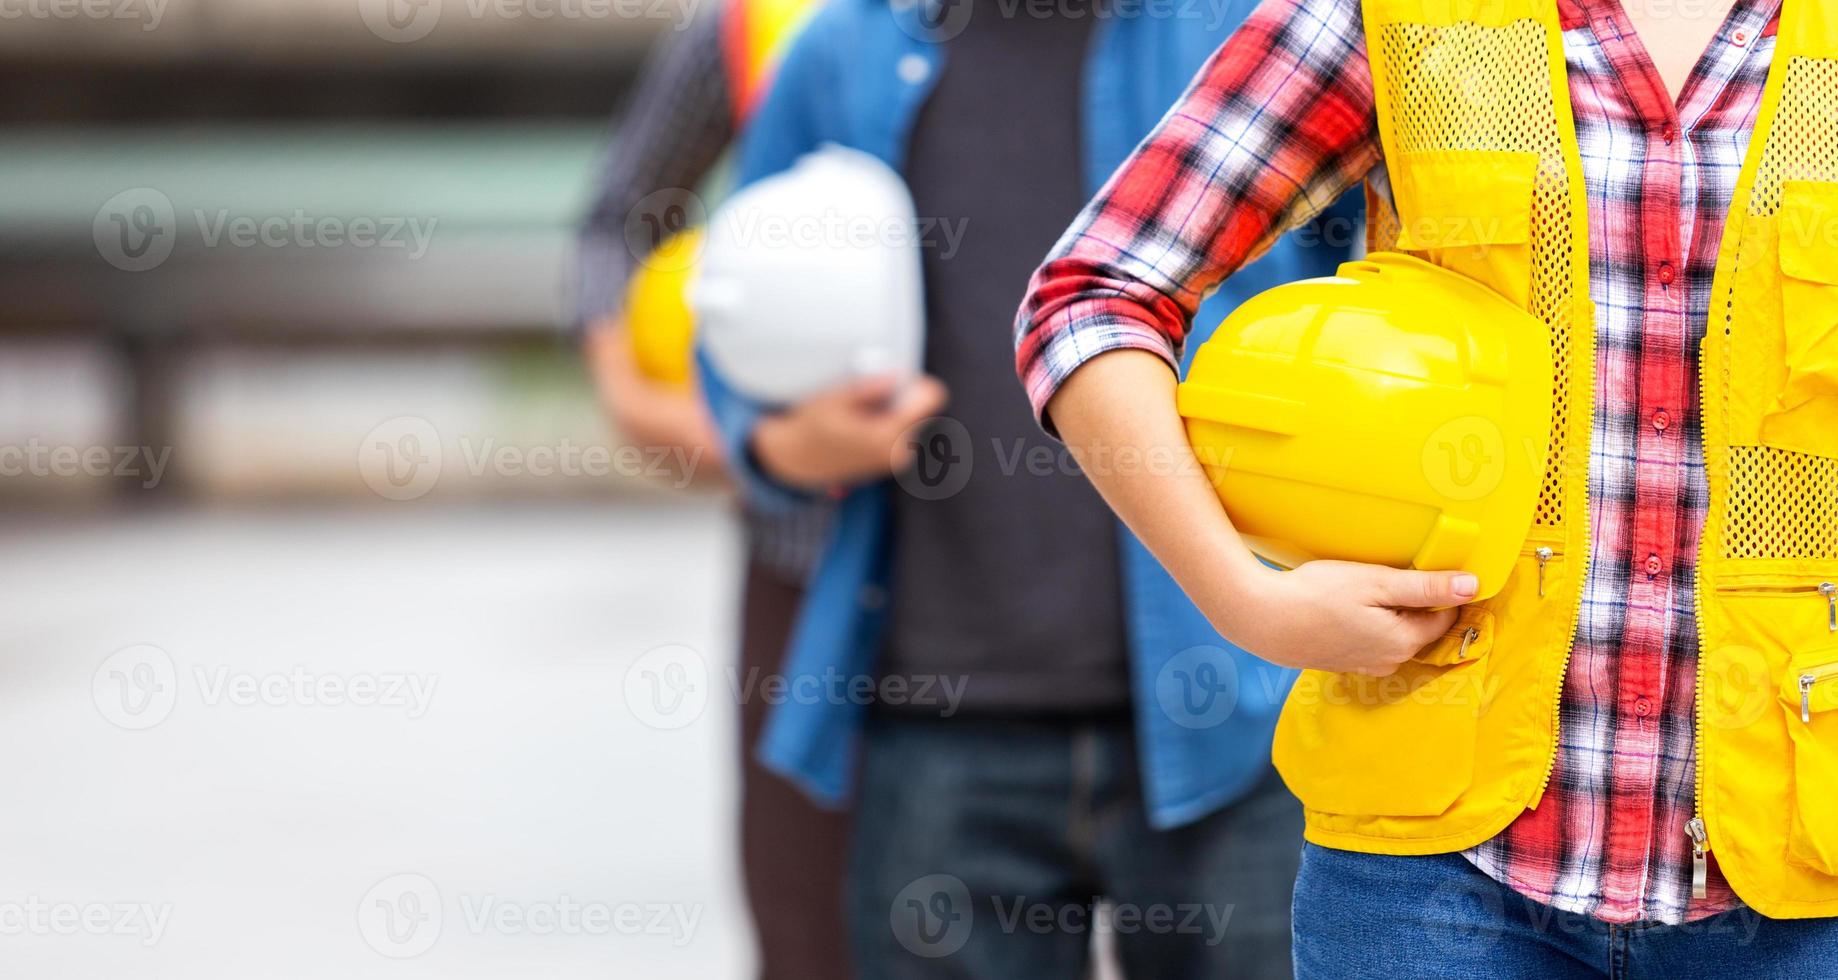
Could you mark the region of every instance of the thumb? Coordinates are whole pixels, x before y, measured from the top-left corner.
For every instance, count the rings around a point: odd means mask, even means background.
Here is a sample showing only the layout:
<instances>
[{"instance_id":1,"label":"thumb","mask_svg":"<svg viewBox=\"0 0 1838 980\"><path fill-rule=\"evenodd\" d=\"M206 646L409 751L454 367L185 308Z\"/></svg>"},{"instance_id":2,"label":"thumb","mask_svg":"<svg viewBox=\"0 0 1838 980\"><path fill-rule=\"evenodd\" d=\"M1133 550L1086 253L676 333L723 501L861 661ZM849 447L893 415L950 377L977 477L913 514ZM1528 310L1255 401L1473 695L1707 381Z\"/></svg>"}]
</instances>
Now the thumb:
<instances>
[{"instance_id":1,"label":"thumb","mask_svg":"<svg viewBox=\"0 0 1838 980\"><path fill-rule=\"evenodd\" d=\"M942 382L928 374L910 380L898 396L892 409L906 420L916 421L937 414L948 402L948 391Z\"/></svg>"},{"instance_id":2,"label":"thumb","mask_svg":"<svg viewBox=\"0 0 1838 980\"><path fill-rule=\"evenodd\" d=\"M1478 593L1478 579L1474 574L1461 572L1384 569L1377 582L1381 602L1396 607L1433 609L1460 605L1472 601Z\"/></svg>"}]
</instances>

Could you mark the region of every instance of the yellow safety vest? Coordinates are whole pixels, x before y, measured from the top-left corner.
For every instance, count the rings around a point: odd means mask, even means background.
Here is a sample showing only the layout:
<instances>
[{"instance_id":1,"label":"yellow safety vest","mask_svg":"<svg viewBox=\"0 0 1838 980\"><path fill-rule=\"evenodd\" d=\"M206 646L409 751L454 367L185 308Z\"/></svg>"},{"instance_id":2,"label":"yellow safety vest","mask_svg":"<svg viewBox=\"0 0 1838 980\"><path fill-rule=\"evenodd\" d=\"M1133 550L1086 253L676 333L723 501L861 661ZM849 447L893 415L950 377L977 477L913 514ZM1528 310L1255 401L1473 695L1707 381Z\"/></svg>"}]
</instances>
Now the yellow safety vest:
<instances>
[{"instance_id":1,"label":"yellow safety vest","mask_svg":"<svg viewBox=\"0 0 1838 980\"><path fill-rule=\"evenodd\" d=\"M818 4L818 0L733 0L723 24L723 45L730 91L730 99L737 122L744 122L769 85L772 73L785 50Z\"/></svg>"},{"instance_id":2,"label":"yellow safety vest","mask_svg":"<svg viewBox=\"0 0 1838 980\"><path fill-rule=\"evenodd\" d=\"M1364 18L1383 147L1395 210L1372 208L1375 245L1402 249L1487 282L1549 324L1556 361L1554 425L1535 525L1508 585L1496 598L1464 609L1454 630L1389 679L1305 671L1285 707L1276 738L1275 763L1307 809L1307 838L1324 846L1386 854L1450 853L1489 840L1543 798L1555 761L1559 703L1590 553L1587 489L1593 402L1593 313L1588 286L1587 204L1554 0L1364 0ZM1838 262L1838 4L1786 0L1764 98L1722 240L1701 364L1702 425L1711 499L1698 565L1698 816L1685 831L1697 841L1700 874L1712 853L1738 895L1761 914L1779 918L1838 916Z\"/></svg>"}]
</instances>

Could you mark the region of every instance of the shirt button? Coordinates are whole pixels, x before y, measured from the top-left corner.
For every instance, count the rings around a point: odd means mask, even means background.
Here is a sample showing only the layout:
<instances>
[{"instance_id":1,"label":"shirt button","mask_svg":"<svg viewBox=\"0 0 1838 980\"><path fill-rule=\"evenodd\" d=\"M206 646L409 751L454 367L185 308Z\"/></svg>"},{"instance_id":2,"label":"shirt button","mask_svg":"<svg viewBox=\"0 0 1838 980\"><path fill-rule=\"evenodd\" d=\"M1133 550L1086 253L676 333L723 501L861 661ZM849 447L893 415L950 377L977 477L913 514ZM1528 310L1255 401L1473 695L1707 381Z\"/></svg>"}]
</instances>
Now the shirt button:
<instances>
[{"instance_id":1,"label":"shirt button","mask_svg":"<svg viewBox=\"0 0 1838 980\"><path fill-rule=\"evenodd\" d=\"M1646 716L1651 714L1652 708L1650 699L1644 696L1640 696L1635 699L1634 705L1634 709L1637 715Z\"/></svg>"},{"instance_id":2,"label":"shirt button","mask_svg":"<svg viewBox=\"0 0 1838 980\"><path fill-rule=\"evenodd\" d=\"M1663 564L1660 558L1657 554L1651 554L1645 559L1644 566L1646 573L1650 576L1658 576L1663 569Z\"/></svg>"},{"instance_id":3,"label":"shirt button","mask_svg":"<svg viewBox=\"0 0 1838 980\"><path fill-rule=\"evenodd\" d=\"M896 68L899 78L904 82L910 85L916 85L925 81L929 76L931 69L930 64L922 55L914 54L907 54L898 61Z\"/></svg>"},{"instance_id":4,"label":"shirt button","mask_svg":"<svg viewBox=\"0 0 1838 980\"><path fill-rule=\"evenodd\" d=\"M1651 418L1651 424L1656 431L1664 432L1669 428L1670 422L1670 416L1666 409L1661 408L1654 411Z\"/></svg>"},{"instance_id":5,"label":"shirt button","mask_svg":"<svg viewBox=\"0 0 1838 980\"><path fill-rule=\"evenodd\" d=\"M1738 29L1732 33L1731 38L1733 45L1739 47L1744 47L1749 43L1750 35L1748 31L1743 29Z\"/></svg>"},{"instance_id":6,"label":"shirt button","mask_svg":"<svg viewBox=\"0 0 1838 980\"><path fill-rule=\"evenodd\" d=\"M1669 145L1673 144L1676 139L1678 134L1677 127L1669 122L1662 128L1661 137L1665 144Z\"/></svg>"},{"instance_id":7,"label":"shirt button","mask_svg":"<svg viewBox=\"0 0 1838 980\"><path fill-rule=\"evenodd\" d=\"M1670 285L1676 280L1676 267L1669 261L1662 261L1657 268L1657 279L1663 285Z\"/></svg>"}]
</instances>

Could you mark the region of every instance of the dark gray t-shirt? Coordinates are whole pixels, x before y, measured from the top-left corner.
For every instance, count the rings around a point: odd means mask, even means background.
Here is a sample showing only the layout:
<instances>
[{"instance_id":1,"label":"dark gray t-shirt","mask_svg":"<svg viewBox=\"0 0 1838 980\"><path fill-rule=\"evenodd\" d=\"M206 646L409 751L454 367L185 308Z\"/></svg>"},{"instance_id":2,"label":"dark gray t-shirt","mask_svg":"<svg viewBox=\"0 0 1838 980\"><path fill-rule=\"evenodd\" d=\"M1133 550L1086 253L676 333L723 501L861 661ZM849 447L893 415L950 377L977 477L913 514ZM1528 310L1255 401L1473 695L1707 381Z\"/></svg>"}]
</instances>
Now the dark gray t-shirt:
<instances>
[{"instance_id":1,"label":"dark gray t-shirt","mask_svg":"<svg viewBox=\"0 0 1838 980\"><path fill-rule=\"evenodd\" d=\"M895 492L891 623L882 669L888 675L938 676L964 684L961 712L979 714L1107 712L1128 707L1129 694L1115 520L1060 446L1040 432L1014 373L1011 325L1030 273L1086 201L1080 114L1083 67L1095 18L1080 2L1036 5L977 0L964 31L947 42L942 73L916 121L905 172L920 217L934 220L923 255L927 312L926 367L951 389L946 416L961 424L937 427L921 443L921 468ZM911 711L937 712L939 705L913 705Z\"/></svg>"}]
</instances>

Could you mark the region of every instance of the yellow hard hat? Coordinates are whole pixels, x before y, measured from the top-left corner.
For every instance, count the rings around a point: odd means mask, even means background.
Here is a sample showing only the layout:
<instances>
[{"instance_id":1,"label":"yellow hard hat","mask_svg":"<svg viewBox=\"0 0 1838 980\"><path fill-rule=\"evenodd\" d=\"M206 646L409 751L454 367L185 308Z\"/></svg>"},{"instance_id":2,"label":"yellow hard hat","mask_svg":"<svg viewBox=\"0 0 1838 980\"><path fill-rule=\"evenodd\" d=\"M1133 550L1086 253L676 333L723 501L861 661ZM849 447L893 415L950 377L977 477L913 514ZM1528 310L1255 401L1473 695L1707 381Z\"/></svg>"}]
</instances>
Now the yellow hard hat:
<instances>
[{"instance_id":1,"label":"yellow hard hat","mask_svg":"<svg viewBox=\"0 0 1838 980\"><path fill-rule=\"evenodd\" d=\"M1491 289L1466 277L1407 255L1381 252L1341 265L1336 276L1299 281L1269 289L1241 305L1198 350L1177 398L1190 441L1235 525L1263 557L1288 568L1315 557L1475 574L1482 599L1499 592L1509 574L1534 517L1550 435L1553 382L1551 341L1545 324Z\"/></svg>"},{"instance_id":2,"label":"yellow hard hat","mask_svg":"<svg viewBox=\"0 0 1838 980\"><path fill-rule=\"evenodd\" d=\"M702 246L703 231L694 227L666 239L643 261L629 286L626 310L627 330L638 365L643 375L666 384L687 387L693 375L694 318L688 300Z\"/></svg>"}]
</instances>

